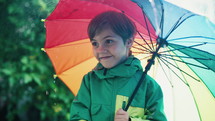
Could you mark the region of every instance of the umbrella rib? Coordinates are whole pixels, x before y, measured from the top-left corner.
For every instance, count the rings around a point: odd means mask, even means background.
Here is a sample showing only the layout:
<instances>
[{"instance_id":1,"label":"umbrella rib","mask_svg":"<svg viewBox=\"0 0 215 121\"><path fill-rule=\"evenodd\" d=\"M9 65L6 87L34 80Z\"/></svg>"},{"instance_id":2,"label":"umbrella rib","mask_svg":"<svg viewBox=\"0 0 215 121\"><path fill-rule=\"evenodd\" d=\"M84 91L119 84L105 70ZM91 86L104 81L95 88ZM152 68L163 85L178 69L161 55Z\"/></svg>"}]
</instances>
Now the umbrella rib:
<instances>
[{"instance_id":1,"label":"umbrella rib","mask_svg":"<svg viewBox=\"0 0 215 121\"><path fill-rule=\"evenodd\" d=\"M164 27L163 29L164 21L164 12L163 3L161 1L162 12L160 24L160 29L161 29L158 34L159 34L161 35L157 37L162 38L163 38L163 34L164 30L163 32ZM159 43L157 41L156 46L157 48Z\"/></svg>"},{"instance_id":2,"label":"umbrella rib","mask_svg":"<svg viewBox=\"0 0 215 121\"><path fill-rule=\"evenodd\" d=\"M170 66L166 63L164 62L167 60L163 60L161 57L160 59L161 61L174 73L185 85L189 86L188 83L183 80L176 72L171 69L171 67L168 67Z\"/></svg>"},{"instance_id":3,"label":"umbrella rib","mask_svg":"<svg viewBox=\"0 0 215 121\"><path fill-rule=\"evenodd\" d=\"M183 63L197 67L204 69L210 70L209 69L209 68L201 66L187 62L175 59L170 57L166 57L162 56L162 57L166 58L177 61Z\"/></svg>"},{"instance_id":4,"label":"umbrella rib","mask_svg":"<svg viewBox=\"0 0 215 121\"><path fill-rule=\"evenodd\" d=\"M174 28L174 30L180 26L184 21L191 17L195 16L195 14L192 14L188 16L181 21L180 23L180 20ZM184 16L188 13L186 13L179 19L181 20L183 16Z\"/></svg>"},{"instance_id":5,"label":"umbrella rib","mask_svg":"<svg viewBox=\"0 0 215 121\"><path fill-rule=\"evenodd\" d=\"M159 64L161 67L163 71L169 82L172 87L174 87L172 82L170 80L165 70L164 69L164 68L159 59L157 59ZM170 68L169 69L172 71Z\"/></svg>"},{"instance_id":6,"label":"umbrella rib","mask_svg":"<svg viewBox=\"0 0 215 121\"><path fill-rule=\"evenodd\" d=\"M173 41L175 41L184 39L195 38L201 38L208 39L215 40L215 38L211 37L201 36L187 36L189 37L184 37L172 39L169 39L168 42ZM215 43L211 43L211 44L215 44Z\"/></svg>"},{"instance_id":7,"label":"umbrella rib","mask_svg":"<svg viewBox=\"0 0 215 121\"><path fill-rule=\"evenodd\" d=\"M134 41L134 42L145 49L147 49L143 51L153 52L152 51L141 44L136 41ZM148 43L146 42L144 38L142 38L142 35L141 37L149 47L150 47ZM134 47L133 45L132 47Z\"/></svg>"},{"instance_id":8,"label":"umbrella rib","mask_svg":"<svg viewBox=\"0 0 215 121\"><path fill-rule=\"evenodd\" d=\"M194 45L185 47L182 47L177 49L173 49L165 51L159 52L161 53L170 52L178 50L187 49L185 48L190 48L203 45L207 44L207 42L205 42L203 43Z\"/></svg>"},{"instance_id":9,"label":"umbrella rib","mask_svg":"<svg viewBox=\"0 0 215 121\"><path fill-rule=\"evenodd\" d=\"M146 24L147 30L150 39L150 41L152 43L152 48L147 44L150 47L151 50L154 50L153 42L152 42L152 38L149 30L148 23L146 19L146 16L145 13L142 8L142 11L144 18ZM139 32L138 32L139 33ZM153 48L153 49L152 49Z\"/></svg>"},{"instance_id":10,"label":"umbrella rib","mask_svg":"<svg viewBox=\"0 0 215 121\"><path fill-rule=\"evenodd\" d=\"M140 59L140 60L144 60L149 58L150 57L152 56L151 55L141 58Z\"/></svg>"},{"instance_id":11,"label":"umbrella rib","mask_svg":"<svg viewBox=\"0 0 215 121\"><path fill-rule=\"evenodd\" d=\"M206 59L208 58L200 58L194 57L180 56L174 55L164 54L160 54L160 55L165 57L166 56L174 57L185 58L191 59L202 60L213 60L210 58Z\"/></svg>"},{"instance_id":12,"label":"umbrella rib","mask_svg":"<svg viewBox=\"0 0 215 121\"><path fill-rule=\"evenodd\" d=\"M149 48L149 49L145 47L143 48L145 48L151 52L152 52L152 48L151 47L148 43L140 33L138 30L137 32L140 36L142 40L146 43ZM153 43L151 41L152 45L153 47ZM150 38L151 38L151 37L150 36ZM143 47L143 46L142 45L142 47Z\"/></svg>"},{"instance_id":13,"label":"umbrella rib","mask_svg":"<svg viewBox=\"0 0 215 121\"><path fill-rule=\"evenodd\" d=\"M199 81L199 82L201 81L197 79L191 75L184 71L178 67L172 64L172 63L165 59L161 57L161 59L165 60L165 61L171 65L185 74L189 76L197 81Z\"/></svg>"},{"instance_id":14,"label":"umbrella rib","mask_svg":"<svg viewBox=\"0 0 215 121\"><path fill-rule=\"evenodd\" d=\"M148 52L148 50L145 50L145 49L133 46L131 47L134 48L138 50L145 51L143 52Z\"/></svg>"},{"instance_id":15,"label":"umbrella rib","mask_svg":"<svg viewBox=\"0 0 215 121\"><path fill-rule=\"evenodd\" d=\"M151 53L140 52L136 51L132 51L132 53L141 54L147 55Z\"/></svg>"},{"instance_id":16,"label":"umbrella rib","mask_svg":"<svg viewBox=\"0 0 215 121\"><path fill-rule=\"evenodd\" d=\"M178 20L177 22L176 20L176 23L174 25L165 38L165 40L170 36L172 32L176 30L184 21L193 16L195 16L195 14L192 14L188 16L181 21L182 17L186 15L187 14L189 13L185 13L185 14L181 16Z\"/></svg>"},{"instance_id":17,"label":"umbrella rib","mask_svg":"<svg viewBox=\"0 0 215 121\"><path fill-rule=\"evenodd\" d=\"M161 3L162 13L160 25L161 31L160 29L161 33L161 38L163 38L163 31L164 27L163 29L164 23L164 9L162 1Z\"/></svg>"},{"instance_id":18,"label":"umbrella rib","mask_svg":"<svg viewBox=\"0 0 215 121\"><path fill-rule=\"evenodd\" d=\"M131 47L134 48L141 51L144 51L139 53L141 53L148 52L148 50L147 50L133 46ZM147 54L151 53L149 52L149 53L145 53Z\"/></svg>"}]
</instances>

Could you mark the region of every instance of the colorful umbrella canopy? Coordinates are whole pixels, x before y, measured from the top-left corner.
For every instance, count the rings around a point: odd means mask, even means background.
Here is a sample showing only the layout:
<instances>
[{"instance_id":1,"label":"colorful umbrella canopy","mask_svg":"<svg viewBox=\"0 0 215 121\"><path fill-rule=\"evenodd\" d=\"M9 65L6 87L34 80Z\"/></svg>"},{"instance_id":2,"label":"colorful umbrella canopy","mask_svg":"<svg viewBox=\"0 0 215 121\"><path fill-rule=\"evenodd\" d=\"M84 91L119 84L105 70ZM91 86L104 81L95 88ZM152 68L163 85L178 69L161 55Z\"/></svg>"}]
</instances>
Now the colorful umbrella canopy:
<instances>
[{"instance_id":1,"label":"colorful umbrella canopy","mask_svg":"<svg viewBox=\"0 0 215 121\"><path fill-rule=\"evenodd\" d=\"M155 64L149 66L150 70L148 73L160 84L164 92L166 112L169 120L188 120L186 121L195 120L210 121L215 120L212 113L215 112L215 84L214 80L215 74L215 51L214 46L215 42L215 26L204 17L193 13L164 1L156 0L150 2L147 0L119 0L121 1L113 0L60 0L54 11L51 14L45 21L46 31L46 37L45 50L50 58L56 72L56 75L68 86L72 92L76 95L80 85L82 77L95 66L97 62L93 57L91 49L91 45L87 35L87 27L90 20L96 15L102 12L109 10L119 11L124 13L134 21L138 30L138 34L135 39L135 43L132 49L134 55L142 60L142 65L145 67L148 63L148 59Z\"/></svg>"}]
</instances>

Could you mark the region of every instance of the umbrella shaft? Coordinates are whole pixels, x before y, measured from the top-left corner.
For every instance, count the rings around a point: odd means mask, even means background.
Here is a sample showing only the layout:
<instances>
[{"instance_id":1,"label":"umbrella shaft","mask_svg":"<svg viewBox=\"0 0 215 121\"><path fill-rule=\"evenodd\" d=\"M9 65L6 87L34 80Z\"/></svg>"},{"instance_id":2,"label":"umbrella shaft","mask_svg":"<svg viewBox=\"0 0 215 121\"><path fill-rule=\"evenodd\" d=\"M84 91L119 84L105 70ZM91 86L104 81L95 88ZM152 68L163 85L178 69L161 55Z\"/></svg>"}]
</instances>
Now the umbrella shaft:
<instances>
[{"instance_id":1,"label":"umbrella shaft","mask_svg":"<svg viewBox=\"0 0 215 121\"><path fill-rule=\"evenodd\" d=\"M148 60L148 64L146 65L145 70L142 75L137 85L136 86L136 87L130 98L129 97L128 103L124 109L126 111L127 111L131 103L134 98L134 97L136 94L139 88L146 76L148 71L149 71L151 67L154 63L154 60L157 55L158 57L158 52L163 43L162 41L157 48L155 52L153 52L153 54L151 58L151 59Z\"/></svg>"}]
</instances>

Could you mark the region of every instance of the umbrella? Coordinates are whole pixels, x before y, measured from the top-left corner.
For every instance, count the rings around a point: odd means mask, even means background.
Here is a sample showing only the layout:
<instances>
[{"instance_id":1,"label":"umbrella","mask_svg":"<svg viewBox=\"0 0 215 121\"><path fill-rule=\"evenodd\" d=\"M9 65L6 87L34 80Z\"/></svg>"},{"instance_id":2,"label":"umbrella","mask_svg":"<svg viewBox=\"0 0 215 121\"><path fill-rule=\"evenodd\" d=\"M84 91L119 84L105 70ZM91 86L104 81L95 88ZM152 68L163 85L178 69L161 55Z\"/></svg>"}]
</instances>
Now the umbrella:
<instances>
[{"instance_id":1,"label":"umbrella","mask_svg":"<svg viewBox=\"0 0 215 121\"><path fill-rule=\"evenodd\" d=\"M93 57L90 42L87 36L87 27L90 20L96 15L104 11L111 10L119 11L124 13L134 21L138 30L138 34L135 39L135 43L132 49L134 55L142 60L142 65L146 67L147 72L160 84L164 92L165 104L167 116L168 120L191 120L195 121L199 120L206 121L210 121L215 120L213 114L215 110L215 85L214 81L215 73L215 49L213 48L215 43L215 26L203 16L198 15L186 10L164 1L158 0L151 1L145 0L119 0L121 1L113 0L60 0L54 11L49 15L45 22L46 32L45 50L50 58L55 70L57 76L67 85L74 95L76 95L80 85L82 77L95 66L97 62Z\"/></svg>"}]
</instances>

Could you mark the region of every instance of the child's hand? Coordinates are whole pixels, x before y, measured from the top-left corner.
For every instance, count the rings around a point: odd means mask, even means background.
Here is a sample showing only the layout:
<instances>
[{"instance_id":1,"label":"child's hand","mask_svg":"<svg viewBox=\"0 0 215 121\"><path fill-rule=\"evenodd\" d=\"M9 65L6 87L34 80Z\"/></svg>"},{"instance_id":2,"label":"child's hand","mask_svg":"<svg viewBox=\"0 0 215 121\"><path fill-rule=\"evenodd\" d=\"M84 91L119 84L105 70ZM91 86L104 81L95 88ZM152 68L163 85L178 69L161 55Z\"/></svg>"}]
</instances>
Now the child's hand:
<instances>
[{"instance_id":1,"label":"child's hand","mask_svg":"<svg viewBox=\"0 0 215 121\"><path fill-rule=\"evenodd\" d=\"M123 109L119 109L116 113L114 121L129 121L129 116L128 112L124 111Z\"/></svg>"}]
</instances>

